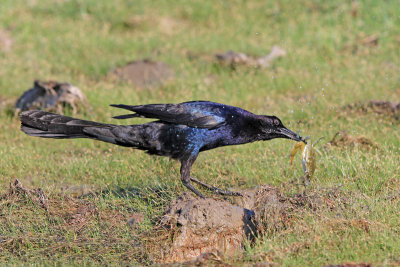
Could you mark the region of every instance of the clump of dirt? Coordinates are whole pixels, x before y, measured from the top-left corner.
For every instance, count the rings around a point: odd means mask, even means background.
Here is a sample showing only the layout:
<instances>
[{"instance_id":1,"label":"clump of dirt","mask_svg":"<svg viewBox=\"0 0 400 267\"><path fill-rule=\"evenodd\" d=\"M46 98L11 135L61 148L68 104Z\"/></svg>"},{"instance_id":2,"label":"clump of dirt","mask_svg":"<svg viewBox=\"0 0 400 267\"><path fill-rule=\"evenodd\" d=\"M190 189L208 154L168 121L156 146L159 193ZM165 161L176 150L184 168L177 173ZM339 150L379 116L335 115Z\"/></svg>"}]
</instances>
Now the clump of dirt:
<instances>
[{"instance_id":1,"label":"clump of dirt","mask_svg":"<svg viewBox=\"0 0 400 267\"><path fill-rule=\"evenodd\" d=\"M123 67L118 68L113 71L113 74L124 80L128 81L133 85L140 88L154 88L161 85L174 76L174 72L172 68L168 65L162 62L158 62L152 61L148 59L134 61Z\"/></svg>"},{"instance_id":2,"label":"clump of dirt","mask_svg":"<svg viewBox=\"0 0 400 267\"><path fill-rule=\"evenodd\" d=\"M266 68L270 67L271 63L278 58L282 57L286 55L286 51L278 46L273 46L270 53L268 55L261 57L253 57L244 53L238 52L230 51L220 54L216 54L215 57L220 64L229 66L233 68L238 65L242 65L262 68Z\"/></svg>"},{"instance_id":3,"label":"clump of dirt","mask_svg":"<svg viewBox=\"0 0 400 267\"><path fill-rule=\"evenodd\" d=\"M15 181L10 183L10 187L8 192L0 196L0 200L10 200L15 198L16 197L23 196L24 199L28 199L37 205L45 209L46 210L48 210L48 199L41 188L35 189L28 189L23 186L21 182L17 179Z\"/></svg>"},{"instance_id":4,"label":"clump of dirt","mask_svg":"<svg viewBox=\"0 0 400 267\"><path fill-rule=\"evenodd\" d=\"M344 108L346 110L367 113L373 112L373 113L382 115L394 118L394 119L399 120L400 118L400 102L396 103L388 101L374 100L372 100L367 103L356 103L348 105Z\"/></svg>"},{"instance_id":5,"label":"clump of dirt","mask_svg":"<svg viewBox=\"0 0 400 267\"><path fill-rule=\"evenodd\" d=\"M344 45L344 46L341 51L344 52L350 52L354 54L361 51L368 51L368 49L377 47L379 43L379 34L367 35L365 33L361 33L357 36L351 41Z\"/></svg>"},{"instance_id":6,"label":"clump of dirt","mask_svg":"<svg viewBox=\"0 0 400 267\"><path fill-rule=\"evenodd\" d=\"M374 112L379 114L383 114L395 117L397 119L399 119L400 107L400 101L399 103L395 103L388 101L383 101L373 100L368 103L368 108L369 108Z\"/></svg>"},{"instance_id":7,"label":"clump of dirt","mask_svg":"<svg viewBox=\"0 0 400 267\"><path fill-rule=\"evenodd\" d=\"M328 145L345 148L346 147L354 148L355 147L360 147L367 150L373 149L377 149L378 145L374 142L366 137L362 136L352 136L347 133L347 132L342 130L336 133L330 142L328 142Z\"/></svg>"},{"instance_id":8,"label":"clump of dirt","mask_svg":"<svg viewBox=\"0 0 400 267\"><path fill-rule=\"evenodd\" d=\"M243 197L233 199L233 204L223 201L210 198L200 199L187 192L172 201L160 221L160 225L169 231L169 245L162 245L169 248L163 250L163 254L159 260L164 263L192 261L204 253L213 253L217 252L228 257L233 254L241 251L245 242L251 241L258 235L272 234L283 230L293 225L301 213L307 211L317 212L323 209L335 210L347 202L341 197L338 188L331 190L322 190L312 194L287 197L282 194L279 189L268 185L263 185L251 190L242 191Z\"/></svg>"},{"instance_id":9,"label":"clump of dirt","mask_svg":"<svg viewBox=\"0 0 400 267\"><path fill-rule=\"evenodd\" d=\"M16 112L35 109L44 109L50 111L54 111L58 113L62 113L64 108L67 107L71 107L74 114L81 108L87 108L88 104L86 98L79 88L73 86L69 83L62 83L54 81L43 82L36 80L32 88L24 92L15 105Z\"/></svg>"},{"instance_id":10,"label":"clump of dirt","mask_svg":"<svg viewBox=\"0 0 400 267\"><path fill-rule=\"evenodd\" d=\"M250 238L254 234L255 228L252 219L255 216L253 211L236 206L224 201L217 200L209 198L206 199L196 198L192 194L187 192L172 201L161 220L161 225L175 231L174 241L171 247L163 251L162 262L178 262L192 260L204 253L210 252L218 250L226 254L234 254L241 248L246 236Z\"/></svg>"}]
</instances>

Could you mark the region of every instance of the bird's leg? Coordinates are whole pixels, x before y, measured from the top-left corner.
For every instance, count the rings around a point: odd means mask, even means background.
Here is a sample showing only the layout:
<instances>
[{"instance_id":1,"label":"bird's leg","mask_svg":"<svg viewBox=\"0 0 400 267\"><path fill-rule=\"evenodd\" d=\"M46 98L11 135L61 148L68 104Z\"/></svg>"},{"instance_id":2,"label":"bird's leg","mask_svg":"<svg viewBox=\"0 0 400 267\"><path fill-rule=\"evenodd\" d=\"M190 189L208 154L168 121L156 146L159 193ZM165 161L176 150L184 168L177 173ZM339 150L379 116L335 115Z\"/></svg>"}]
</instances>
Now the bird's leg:
<instances>
[{"instance_id":1,"label":"bird's leg","mask_svg":"<svg viewBox=\"0 0 400 267\"><path fill-rule=\"evenodd\" d=\"M184 186L185 186L194 193L198 196L202 198L205 198L204 195L199 192L190 182L191 179L190 174L190 170L196 158L195 156L194 158L190 158L186 160L182 160L181 163L181 170L180 168L181 179Z\"/></svg>"},{"instance_id":2,"label":"bird's leg","mask_svg":"<svg viewBox=\"0 0 400 267\"><path fill-rule=\"evenodd\" d=\"M209 185L193 177L190 177L190 180L208 189L217 194L223 195L234 196L242 196L242 194L238 192L232 192L228 190L223 190L214 186Z\"/></svg>"}]
</instances>

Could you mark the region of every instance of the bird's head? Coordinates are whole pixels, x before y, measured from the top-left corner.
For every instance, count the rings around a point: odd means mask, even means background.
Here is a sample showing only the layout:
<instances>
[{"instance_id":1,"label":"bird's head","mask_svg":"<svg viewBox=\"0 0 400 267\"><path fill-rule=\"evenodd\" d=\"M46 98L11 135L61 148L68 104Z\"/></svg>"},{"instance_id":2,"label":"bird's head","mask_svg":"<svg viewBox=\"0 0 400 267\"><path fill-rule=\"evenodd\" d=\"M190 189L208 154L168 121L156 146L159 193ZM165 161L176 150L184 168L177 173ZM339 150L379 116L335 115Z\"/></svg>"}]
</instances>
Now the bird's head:
<instances>
[{"instance_id":1,"label":"bird's head","mask_svg":"<svg viewBox=\"0 0 400 267\"><path fill-rule=\"evenodd\" d=\"M282 123L280 119L275 116L271 116L261 115L257 117L259 118L259 119L261 135L263 140L268 140L276 138L282 138L291 139L297 141L301 141L305 142L305 140L298 134L286 128Z\"/></svg>"}]
</instances>

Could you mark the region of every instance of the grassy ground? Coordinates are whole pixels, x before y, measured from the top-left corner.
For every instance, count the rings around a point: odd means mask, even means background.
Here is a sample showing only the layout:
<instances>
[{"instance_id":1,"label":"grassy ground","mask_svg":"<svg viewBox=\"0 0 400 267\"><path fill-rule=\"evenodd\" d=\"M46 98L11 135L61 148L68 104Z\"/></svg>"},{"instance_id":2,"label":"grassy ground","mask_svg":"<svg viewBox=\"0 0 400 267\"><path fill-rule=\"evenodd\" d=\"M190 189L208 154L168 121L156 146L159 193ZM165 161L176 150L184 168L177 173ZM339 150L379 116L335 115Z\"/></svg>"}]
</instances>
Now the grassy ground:
<instances>
[{"instance_id":1,"label":"grassy ground","mask_svg":"<svg viewBox=\"0 0 400 267\"><path fill-rule=\"evenodd\" d=\"M399 121L388 116L342 109L348 104L365 103L372 99L400 101L400 34L400 6L398 1L207 1L174 1L20 0L3 0L0 4L0 28L9 30L15 43L9 52L0 52L0 98L11 102L32 85L34 79L68 81L82 89L93 107L93 112L79 113L78 117L112 123L111 116L119 113L109 107L110 102L132 104L175 102L202 99L240 106L257 113L277 114L288 127L314 137L325 137L320 147L321 153L313 184L315 192L323 188L332 188L342 185L340 193L346 197L346 204L341 211L324 210L317 214L311 211L302 215L287 229L261 237L241 255L225 261L237 264L262 261L274 262L278 265L317 266L347 262L367 262L379 265L400 265L400 214L400 142ZM87 140L46 140L29 137L20 132L18 119L11 117L4 107L0 112L0 177L1 193L7 193L10 182L17 178L28 188L41 187L49 199L48 211L21 194L5 195L0 201L0 264L86 265L97 264L151 264L155 258L150 238L146 238L169 201L185 190L178 178L179 163L163 158L150 157L142 152ZM289 181L301 175L300 163L293 167L288 164L288 155L294 143L286 140L274 140L269 142L222 148L201 154L194 167L194 175L211 184L227 188L248 188L267 183L278 187L288 196L296 191ZM126 83L107 77L109 70L141 57L168 62L175 70L177 78L154 90L138 90ZM259 56L267 53L274 44L287 50L287 56L277 61L268 69L239 68L235 71L215 64L206 56L232 49ZM363 135L377 144L378 149L364 149L361 145L324 149L324 145L340 130L345 130L353 136ZM143 222L132 228L126 222L135 213L145 214ZM375 34L379 37L377 46L364 44L365 38ZM195 59L187 58L189 52L200 56ZM81 191L98 193L82 197Z\"/></svg>"}]
</instances>

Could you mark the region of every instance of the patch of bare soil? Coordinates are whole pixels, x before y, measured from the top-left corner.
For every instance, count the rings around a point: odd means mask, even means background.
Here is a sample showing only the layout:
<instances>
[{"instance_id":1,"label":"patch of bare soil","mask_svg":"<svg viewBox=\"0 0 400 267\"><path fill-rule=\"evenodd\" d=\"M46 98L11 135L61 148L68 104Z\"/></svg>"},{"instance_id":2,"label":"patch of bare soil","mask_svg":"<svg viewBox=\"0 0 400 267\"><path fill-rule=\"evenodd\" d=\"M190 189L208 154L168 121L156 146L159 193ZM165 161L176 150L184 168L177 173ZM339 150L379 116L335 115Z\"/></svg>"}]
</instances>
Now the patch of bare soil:
<instances>
[{"instance_id":1,"label":"patch of bare soil","mask_svg":"<svg viewBox=\"0 0 400 267\"><path fill-rule=\"evenodd\" d=\"M172 68L168 65L162 62L157 62L146 59L142 60L134 61L123 67L118 68L113 71L114 74L120 78L129 82L136 87L143 88L154 88L161 85L174 76L174 72Z\"/></svg>"},{"instance_id":2,"label":"patch of bare soil","mask_svg":"<svg viewBox=\"0 0 400 267\"><path fill-rule=\"evenodd\" d=\"M261 57L255 57L239 52L230 51L220 54L216 54L215 57L218 63L222 65L229 66L233 68L238 65L242 65L249 66L253 67L266 68L270 67L271 63L278 58L286 56L286 51L278 46L273 46L270 53L268 55Z\"/></svg>"},{"instance_id":3,"label":"patch of bare soil","mask_svg":"<svg viewBox=\"0 0 400 267\"><path fill-rule=\"evenodd\" d=\"M338 147L345 148L349 147L352 148L356 147L360 147L367 150L373 149L377 149L378 145L374 142L366 137L362 136L354 136L350 135L345 131L338 131L334 136L330 142L328 142L328 145Z\"/></svg>"},{"instance_id":4,"label":"patch of bare soil","mask_svg":"<svg viewBox=\"0 0 400 267\"><path fill-rule=\"evenodd\" d=\"M50 111L54 111L58 113L62 113L65 107L70 107L75 114L79 109L88 108L88 103L84 95L80 89L68 83L62 83L54 81L42 82L44 81L35 81L32 89L26 90L17 101L15 108L17 112L34 109L44 109Z\"/></svg>"},{"instance_id":5,"label":"patch of bare soil","mask_svg":"<svg viewBox=\"0 0 400 267\"><path fill-rule=\"evenodd\" d=\"M373 113L378 114L389 117L399 120L400 118L400 102L396 103L388 101L374 100L372 100L367 103L356 103L348 105L343 108L348 111L353 111L363 113Z\"/></svg>"},{"instance_id":6,"label":"patch of bare soil","mask_svg":"<svg viewBox=\"0 0 400 267\"><path fill-rule=\"evenodd\" d=\"M161 219L160 226L168 231L169 237L164 238L163 252L158 261L163 263L182 262L188 261L195 262L197 257L201 257L204 253L220 253L226 257L232 256L243 250L244 243L253 240L255 236L269 234L286 229L295 223L301 213L308 209L314 212L326 209L333 210L347 202L338 195L338 189L323 191L311 194L286 197L276 188L268 185L264 185L251 190L246 190L241 192L244 196L233 200L233 204L223 201L210 198L202 199L196 198L190 193L186 193L173 200Z\"/></svg>"},{"instance_id":7,"label":"patch of bare soil","mask_svg":"<svg viewBox=\"0 0 400 267\"><path fill-rule=\"evenodd\" d=\"M0 33L0 51L7 52L9 52L11 49L13 45L14 41L9 30L1 30Z\"/></svg>"}]
</instances>

